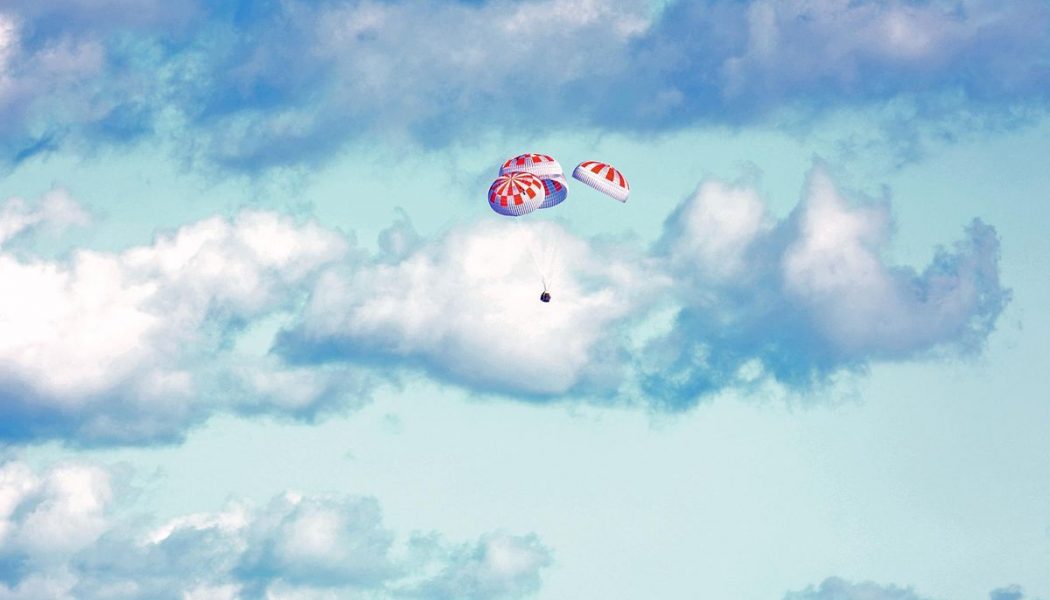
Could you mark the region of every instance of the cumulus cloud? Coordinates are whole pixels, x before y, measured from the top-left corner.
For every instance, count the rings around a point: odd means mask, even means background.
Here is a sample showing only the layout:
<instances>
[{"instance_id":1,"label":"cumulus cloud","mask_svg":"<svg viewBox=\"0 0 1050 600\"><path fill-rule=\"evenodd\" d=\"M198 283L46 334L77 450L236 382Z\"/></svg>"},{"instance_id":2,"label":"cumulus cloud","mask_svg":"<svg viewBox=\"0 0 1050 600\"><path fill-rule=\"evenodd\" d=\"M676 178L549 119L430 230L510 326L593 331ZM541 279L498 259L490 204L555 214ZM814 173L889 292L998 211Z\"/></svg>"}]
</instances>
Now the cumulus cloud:
<instances>
[{"instance_id":1,"label":"cumulus cloud","mask_svg":"<svg viewBox=\"0 0 1050 600\"><path fill-rule=\"evenodd\" d=\"M0 323L5 334L0 338L0 434L8 439L63 436L82 441L143 441L180 435L184 428L215 410L236 408L228 397L208 392L220 378L209 370L212 358L229 345L228 335L246 323L293 305L300 286L325 264L345 256L348 241L342 235L309 222L301 224L271 213L243 212L232 221L217 217L188 225L171 234L159 236L151 246L134 247L118 254L79 250L67 261L25 260L0 252L0 278L13 293L0 295ZM308 376L275 368L259 375L242 366L244 386L257 392L248 403L261 403L293 382L305 384L325 376L321 371ZM315 398L302 397L287 403L281 410L306 410ZM320 396L325 385L313 381ZM270 368L265 357L254 362Z\"/></svg>"},{"instance_id":2,"label":"cumulus cloud","mask_svg":"<svg viewBox=\"0 0 1050 600\"><path fill-rule=\"evenodd\" d=\"M353 360L372 361L386 359L394 364L418 366L437 377L476 389L551 396L589 385L608 387L617 361L614 327L651 300L663 285L660 276L644 271L648 261L625 245L591 244L550 223L530 223L522 227L497 220L453 232L390 262L385 255L369 264L325 273L313 291L300 325L283 336L281 352L297 361ZM558 269L551 284L556 306L537 301L545 261L533 262L531 256L552 255L556 249Z\"/></svg>"},{"instance_id":3,"label":"cumulus cloud","mask_svg":"<svg viewBox=\"0 0 1050 600\"><path fill-rule=\"evenodd\" d=\"M848 202L820 164L810 174L802 201L789 217L778 222L771 217L753 191L717 182L705 182L667 221L664 235L657 245L679 286L681 305L670 332L650 342L643 365L642 388L671 406L688 406L704 394L764 374L792 387L808 387L841 370L855 370L875 360L901 360L932 352L974 353L980 348L1011 295L999 282L999 244L994 228L976 219L966 228L965 237L949 249L939 248L931 264L922 270L888 263L884 253L892 231L888 201Z\"/></svg>"},{"instance_id":4,"label":"cumulus cloud","mask_svg":"<svg viewBox=\"0 0 1050 600\"><path fill-rule=\"evenodd\" d=\"M435 147L522 126L610 131L655 131L709 123L743 124L764 121L785 111L814 117L839 107L907 106L902 114L913 124L932 120L950 128L968 114L967 128L988 115L1046 106L1050 70L1045 62L1050 11L1042 1L888 2L725 1L673 2L657 12L641 0L498 1L477 3L340 1L317 3L299 0L249 5L237 2L138 3L129 11L127 0L101 2L8 2L0 18L0 126L9 160L17 160L79 137L100 143L133 139L160 131L184 132L181 147L227 167L249 170L324 161L352 140L380 136ZM544 73L524 92L520 86L520 65L528 63Z\"/></svg>"},{"instance_id":5,"label":"cumulus cloud","mask_svg":"<svg viewBox=\"0 0 1050 600\"><path fill-rule=\"evenodd\" d=\"M784 251L780 267L786 293L803 307L833 348L845 356L870 355L903 355L948 340L965 347L986 338L1007 297L999 287L997 267L998 243L992 228L976 220L967 229L965 240L956 244L954 251L940 250L933 263L920 274L911 269L886 265L880 256L889 236L889 214L885 205L849 209L826 174L818 170L811 176L807 198L794 223L796 238Z\"/></svg>"},{"instance_id":6,"label":"cumulus cloud","mask_svg":"<svg viewBox=\"0 0 1050 600\"><path fill-rule=\"evenodd\" d=\"M0 464L0 598L66 599L123 598L337 598L355 594L372 598L414 597L423 599L460 598L487 600L519 598L539 588L541 571L551 563L550 551L534 536L517 536L497 532L484 535L474 543L451 543L438 534L414 534L403 541L384 525L377 501L367 497L312 496L289 492L260 507L246 502L232 503L223 511L182 516L159 523L145 519L117 519L110 510L115 500L111 473L101 467L79 464L63 465L38 473L19 461Z\"/></svg>"},{"instance_id":7,"label":"cumulus cloud","mask_svg":"<svg viewBox=\"0 0 1050 600\"><path fill-rule=\"evenodd\" d=\"M106 527L107 509L112 499L111 475L106 471L95 466L71 464L57 466L39 475L23 463L7 462L0 464L0 582L26 579L26 584L22 590L13 590L1 583L0 596L31 597L54 586L32 575L37 572L58 570L78 552L92 545L102 534Z\"/></svg>"}]
</instances>

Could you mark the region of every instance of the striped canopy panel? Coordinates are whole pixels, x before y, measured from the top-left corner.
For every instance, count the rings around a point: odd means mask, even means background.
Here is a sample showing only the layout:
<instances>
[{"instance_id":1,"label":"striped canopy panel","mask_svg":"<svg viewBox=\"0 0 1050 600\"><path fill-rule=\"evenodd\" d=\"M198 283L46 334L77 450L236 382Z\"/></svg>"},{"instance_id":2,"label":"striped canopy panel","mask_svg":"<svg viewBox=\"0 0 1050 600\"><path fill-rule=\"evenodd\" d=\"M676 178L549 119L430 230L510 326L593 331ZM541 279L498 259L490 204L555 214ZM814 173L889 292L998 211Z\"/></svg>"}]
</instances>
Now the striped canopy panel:
<instances>
[{"instance_id":1,"label":"striped canopy panel","mask_svg":"<svg viewBox=\"0 0 1050 600\"><path fill-rule=\"evenodd\" d=\"M488 196L490 205L497 213L508 216L520 216L536 210L544 201L546 196L543 182L537 176L526 172L514 172L501 175L490 185Z\"/></svg>"},{"instance_id":2,"label":"striped canopy panel","mask_svg":"<svg viewBox=\"0 0 1050 600\"><path fill-rule=\"evenodd\" d=\"M595 161L585 161L575 168L573 174L574 178L603 193L622 202L626 202L630 193L630 185L619 171L610 165Z\"/></svg>"},{"instance_id":3,"label":"striped canopy panel","mask_svg":"<svg viewBox=\"0 0 1050 600\"><path fill-rule=\"evenodd\" d=\"M528 172L543 178L547 178L560 175L564 176L563 170L559 162L551 156L542 154L529 153L517 156L508 160L501 166L500 171L501 175L513 172Z\"/></svg>"},{"instance_id":4,"label":"striped canopy panel","mask_svg":"<svg viewBox=\"0 0 1050 600\"><path fill-rule=\"evenodd\" d=\"M563 175L559 175L548 178L541 179L545 189L546 197L544 201L539 207L541 209L549 208L559 204L567 198L567 181Z\"/></svg>"}]
</instances>

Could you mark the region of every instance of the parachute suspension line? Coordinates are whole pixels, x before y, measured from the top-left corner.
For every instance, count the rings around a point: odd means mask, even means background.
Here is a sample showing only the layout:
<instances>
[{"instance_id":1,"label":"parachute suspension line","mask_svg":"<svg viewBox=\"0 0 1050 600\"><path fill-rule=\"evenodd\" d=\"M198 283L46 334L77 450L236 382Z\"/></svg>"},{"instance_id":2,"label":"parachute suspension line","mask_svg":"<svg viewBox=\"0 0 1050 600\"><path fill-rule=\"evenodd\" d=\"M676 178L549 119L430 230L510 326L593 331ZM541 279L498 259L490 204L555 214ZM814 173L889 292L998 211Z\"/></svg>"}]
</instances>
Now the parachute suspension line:
<instances>
[{"instance_id":1,"label":"parachute suspension line","mask_svg":"<svg viewBox=\"0 0 1050 600\"><path fill-rule=\"evenodd\" d=\"M547 290L547 279L544 271L541 265L541 261L537 258L534 246L536 242L534 232L527 228L519 217L514 219L514 222L517 223L519 228L523 230L527 239L525 244L534 268L536 272L540 277L545 293Z\"/></svg>"},{"instance_id":2,"label":"parachute suspension line","mask_svg":"<svg viewBox=\"0 0 1050 600\"><path fill-rule=\"evenodd\" d=\"M546 233L544 242L545 256L544 270L545 292L548 286L553 287L556 271L560 237L559 239L556 231L552 226Z\"/></svg>"},{"instance_id":3,"label":"parachute suspension line","mask_svg":"<svg viewBox=\"0 0 1050 600\"><path fill-rule=\"evenodd\" d=\"M551 286L550 262L549 260L550 242L548 233L541 222L539 225L540 230L536 235L536 239L538 243L541 258L540 267L540 273L544 292L548 292Z\"/></svg>"}]
</instances>

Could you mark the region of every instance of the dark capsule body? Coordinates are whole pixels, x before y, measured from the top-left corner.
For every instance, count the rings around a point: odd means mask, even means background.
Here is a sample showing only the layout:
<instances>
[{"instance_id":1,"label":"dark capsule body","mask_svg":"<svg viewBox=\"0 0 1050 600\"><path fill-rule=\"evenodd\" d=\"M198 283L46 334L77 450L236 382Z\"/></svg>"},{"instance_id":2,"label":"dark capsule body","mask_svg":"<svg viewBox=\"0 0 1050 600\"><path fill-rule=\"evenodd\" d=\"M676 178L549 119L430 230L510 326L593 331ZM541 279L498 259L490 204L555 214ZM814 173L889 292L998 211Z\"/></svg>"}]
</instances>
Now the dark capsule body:
<instances>
[{"instance_id":1,"label":"dark capsule body","mask_svg":"<svg viewBox=\"0 0 1050 600\"><path fill-rule=\"evenodd\" d=\"M550 302L551 297L549 293L545 291L540 295L540 300L545 303Z\"/></svg>"}]
</instances>

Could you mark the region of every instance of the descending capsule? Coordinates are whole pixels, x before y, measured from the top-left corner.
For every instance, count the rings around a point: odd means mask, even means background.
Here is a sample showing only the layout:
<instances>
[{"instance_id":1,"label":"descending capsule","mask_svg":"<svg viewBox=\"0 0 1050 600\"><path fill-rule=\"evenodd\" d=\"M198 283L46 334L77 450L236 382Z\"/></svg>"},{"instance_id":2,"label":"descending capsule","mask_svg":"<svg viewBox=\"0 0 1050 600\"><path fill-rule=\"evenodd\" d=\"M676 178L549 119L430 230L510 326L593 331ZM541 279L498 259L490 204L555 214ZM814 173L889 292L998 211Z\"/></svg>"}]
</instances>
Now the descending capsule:
<instances>
[{"instance_id":1,"label":"descending capsule","mask_svg":"<svg viewBox=\"0 0 1050 600\"><path fill-rule=\"evenodd\" d=\"M573 171L574 178L611 197L625 203L630 193L630 187L627 181L619 171L610 165L595 161L586 161L579 164Z\"/></svg>"},{"instance_id":2,"label":"descending capsule","mask_svg":"<svg viewBox=\"0 0 1050 600\"><path fill-rule=\"evenodd\" d=\"M500 169L500 175L515 172L527 172L536 175L542 179L557 176L565 177L562 167L558 161L549 155L531 153L527 153L511 158L504 162Z\"/></svg>"},{"instance_id":3,"label":"descending capsule","mask_svg":"<svg viewBox=\"0 0 1050 600\"><path fill-rule=\"evenodd\" d=\"M503 215L517 217L535 211L544 202L546 195L543 182L535 175L525 172L514 172L501 175L492 183L489 189L488 196L491 208L496 212Z\"/></svg>"}]
</instances>

